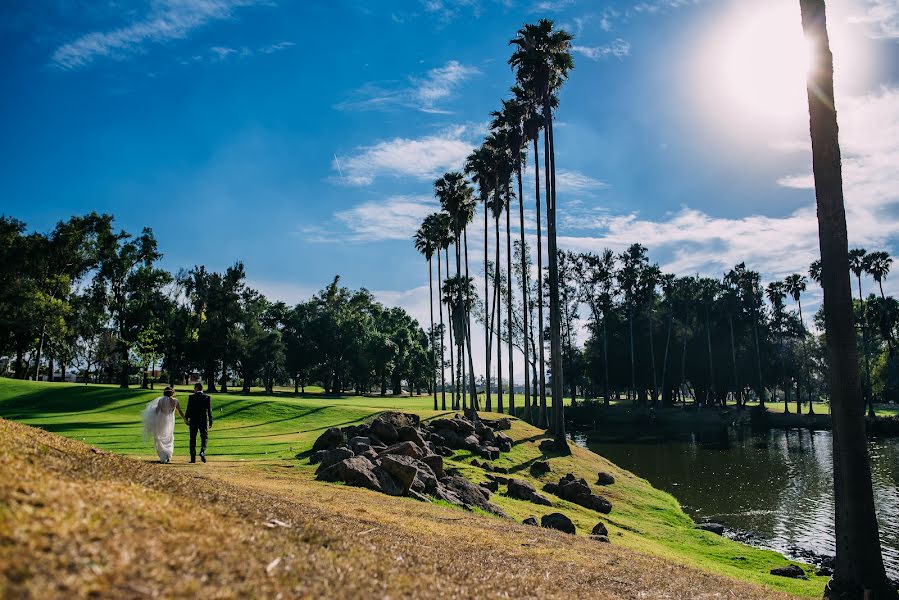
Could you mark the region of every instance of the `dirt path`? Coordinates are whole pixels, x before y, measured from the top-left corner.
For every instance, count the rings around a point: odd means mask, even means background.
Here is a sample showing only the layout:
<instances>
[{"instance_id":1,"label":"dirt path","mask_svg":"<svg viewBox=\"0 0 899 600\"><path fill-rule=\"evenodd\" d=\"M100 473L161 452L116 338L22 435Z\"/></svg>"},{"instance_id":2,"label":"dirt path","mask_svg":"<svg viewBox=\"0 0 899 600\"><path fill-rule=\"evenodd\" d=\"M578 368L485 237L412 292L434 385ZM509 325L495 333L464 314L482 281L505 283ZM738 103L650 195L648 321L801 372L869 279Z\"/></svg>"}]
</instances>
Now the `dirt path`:
<instances>
[{"instance_id":1,"label":"dirt path","mask_svg":"<svg viewBox=\"0 0 899 600\"><path fill-rule=\"evenodd\" d=\"M605 544L445 507L309 481L282 467L203 465L159 465L97 451L84 444L0 419L0 598L118 597L291 598L313 597L358 598L441 597L464 598L787 598L776 592L684 567Z\"/></svg>"}]
</instances>

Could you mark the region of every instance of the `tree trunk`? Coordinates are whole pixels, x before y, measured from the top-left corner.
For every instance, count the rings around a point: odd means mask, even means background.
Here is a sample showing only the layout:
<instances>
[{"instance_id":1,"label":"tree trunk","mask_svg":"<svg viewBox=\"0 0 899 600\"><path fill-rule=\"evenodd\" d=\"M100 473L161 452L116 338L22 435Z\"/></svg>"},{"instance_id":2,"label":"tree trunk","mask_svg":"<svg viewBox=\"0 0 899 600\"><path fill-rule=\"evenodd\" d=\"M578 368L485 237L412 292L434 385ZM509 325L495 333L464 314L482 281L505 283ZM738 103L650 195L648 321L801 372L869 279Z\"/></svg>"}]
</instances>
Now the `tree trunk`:
<instances>
[{"instance_id":1,"label":"tree trunk","mask_svg":"<svg viewBox=\"0 0 899 600\"><path fill-rule=\"evenodd\" d=\"M446 410L446 396L445 373L445 340L443 311L442 288L442 278L441 255L440 248L437 249L438 267L438 302L440 325L440 363L441 369L440 373L441 383L441 410Z\"/></svg>"},{"instance_id":2,"label":"tree trunk","mask_svg":"<svg viewBox=\"0 0 899 600\"><path fill-rule=\"evenodd\" d=\"M602 328L603 326L603 349L604 371L604 401L606 406L609 406L610 402L609 396L610 384L608 364L607 323L606 324L607 318L604 310Z\"/></svg>"},{"instance_id":3,"label":"tree trunk","mask_svg":"<svg viewBox=\"0 0 899 600\"><path fill-rule=\"evenodd\" d=\"M709 384L710 396L714 397L714 385L715 377L710 332L710 324L709 307L706 305L707 336L707 340L709 364L710 382Z\"/></svg>"},{"instance_id":4,"label":"tree trunk","mask_svg":"<svg viewBox=\"0 0 899 600\"><path fill-rule=\"evenodd\" d=\"M458 399L457 397L458 387L455 375L454 357L454 353L456 349L454 345L453 322L452 307L448 305L448 315L450 323L448 330L449 334L450 362L450 370L452 386L451 395L451 404L452 410L458 410ZM449 278L450 268L450 264L448 252L448 248L445 249L446 268L447 278Z\"/></svg>"},{"instance_id":5,"label":"tree trunk","mask_svg":"<svg viewBox=\"0 0 899 600\"><path fill-rule=\"evenodd\" d=\"M478 401L472 351L471 342L471 322L470 307L466 307L465 318L466 331L465 340L467 348L468 360L468 373L469 377L468 382L470 386L470 406L473 411L479 410L480 408ZM469 281L469 262L467 242L467 228L463 231L464 239L464 252L466 281Z\"/></svg>"},{"instance_id":6,"label":"tree trunk","mask_svg":"<svg viewBox=\"0 0 899 600\"><path fill-rule=\"evenodd\" d=\"M653 331L653 323L652 318L653 312L651 300L648 313L649 333L650 356L651 358L652 378L653 382L652 397L651 401L652 405L656 405L658 388L656 363L654 350Z\"/></svg>"},{"instance_id":7,"label":"tree trunk","mask_svg":"<svg viewBox=\"0 0 899 600\"><path fill-rule=\"evenodd\" d=\"M433 407L435 411L438 409L438 403L436 383L436 351L434 333L433 289L433 277L432 258L428 258L429 276L429 298L430 320L431 329L430 330L431 356L431 374L429 378L429 384L432 384L433 402Z\"/></svg>"},{"instance_id":8,"label":"tree trunk","mask_svg":"<svg viewBox=\"0 0 899 600\"><path fill-rule=\"evenodd\" d=\"M547 426L548 422L545 375L544 340L543 290L542 239L541 207L539 165L538 137L534 138L534 154L536 209L537 243L537 297L538 319L538 336L540 408L537 426L542 428ZM544 146L545 154L548 154L548 143L544 134Z\"/></svg>"},{"instance_id":9,"label":"tree trunk","mask_svg":"<svg viewBox=\"0 0 899 600\"><path fill-rule=\"evenodd\" d=\"M508 184L506 185L506 219L507 263L507 286L508 290L507 303L507 337L508 367L509 379L508 396L509 414L514 416L514 397L515 393L514 378L513 336L512 317L513 281L512 272L511 221L511 199ZM499 414L504 412L503 406L500 400L497 407Z\"/></svg>"},{"instance_id":10,"label":"tree trunk","mask_svg":"<svg viewBox=\"0 0 899 600\"><path fill-rule=\"evenodd\" d=\"M547 136L549 140L549 168L546 175L548 181L547 206L547 231L549 267L550 318L551 340L553 421L554 437L557 450L570 453L570 449L567 442L565 430L563 402L563 372L562 359L560 298L559 287L558 256L556 233L556 201L552 114L548 89L544 99L544 114L546 118Z\"/></svg>"},{"instance_id":11,"label":"tree trunk","mask_svg":"<svg viewBox=\"0 0 899 600\"><path fill-rule=\"evenodd\" d=\"M732 315L729 315L728 319L730 332L730 336L732 356L732 360L734 383L734 388L736 396L736 403L738 407L741 405L740 389L736 357L735 344L735 340Z\"/></svg>"},{"instance_id":12,"label":"tree trunk","mask_svg":"<svg viewBox=\"0 0 899 600\"><path fill-rule=\"evenodd\" d=\"M865 379L864 398L868 406L868 417L874 417L875 413L873 405L873 398L870 374L870 350L868 340L864 301L862 294L860 271L857 277L860 303L861 325L862 332L865 363Z\"/></svg>"},{"instance_id":13,"label":"tree trunk","mask_svg":"<svg viewBox=\"0 0 899 600\"><path fill-rule=\"evenodd\" d=\"M663 356L662 382L663 392L663 405L667 405L671 404L670 400L671 396L668 392L669 387L667 381L667 369L669 353L669 348L673 322L673 315L669 319L669 325L667 331L664 355Z\"/></svg>"},{"instance_id":14,"label":"tree trunk","mask_svg":"<svg viewBox=\"0 0 899 600\"><path fill-rule=\"evenodd\" d=\"M45 326L42 326L37 349L35 364L35 375L34 380L39 382L40 378L41 355L45 339Z\"/></svg>"},{"instance_id":15,"label":"tree trunk","mask_svg":"<svg viewBox=\"0 0 899 600\"><path fill-rule=\"evenodd\" d=\"M493 320L493 324L496 328L497 388L496 394L497 398L497 406L501 407L503 403L502 358L502 345L501 332L502 328L501 309L498 305L501 298L501 285L500 281L501 277L500 260L500 238L499 215L495 215L495 255L494 278L494 301L496 305L496 315ZM500 198L498 189L496 192L496 199ZM488 406L486 410L490 411L492 407Z\"/></svg>"},{"instance_id":16,"label":"tree trunk","mask_svg":"<svg viewBox=\"0 0 899 600\"><path fill-rule=\"evenodd\" d=\"M633 309L629 304L628 311L629 332L630 354L631 376L631 392L636 393L635 367L635 347L633 327Z\"/></svg>"},{"instance_id":17,"label":"tree trunk","mask_svg":"<svg viewBox=\"0 0 899 600\"><path fill-rule=\"evenodd\" d=\"M874 502L859 373L856 340L852 320L851 284L849 279L848 244L837 123L833 91L833 62L826 29L824 0L800 0L803 30L813 46L813 62L808 81L808 98L821 258L826 333L829 361L829 384L832 407L836 553L834 574L825 591L825 598L861 598L869 589L878 600L898 597L887 581L882 558Z\"/></svg>"},{"instance_id":18,"label":"tree trunk","mask_svg":"<svg viewBox=\"0 0 899 600\"><path fill-rule=\"evenodd\" d=\"M491 367L491 340L492 336L491 321L491 316L488 311L489 299L489 248L489 212L487 204L487 195L484 198L484 250L485 294L484 299L485 355L485 374L485 402L486 410L490 411L492 407L492 394L490 377ZM494 197L496 194L496 180L494 186Z\"/></svg>"},{"instance_id":19,"label":"tree trunk","mask_svg":"<svg viewBox=\"0 0 899 600\"><path fill-rule=\"evenodd\" d=\"M517 163L518 196L519 204L519 220L521 251L522 293L522 325L523 331L522 344L523 348L522 352L525 363L524 368L524 395L525 411L524 415L525 421L530 421L530 407L531 403L529 378L527 373L528 353L528 299L529 277L525 253L526 249L523 201L523 188L521 162ZM513 391L513 400L510 404L509 414L514 416L514 389Z\"/></svg>"}]
</instances>

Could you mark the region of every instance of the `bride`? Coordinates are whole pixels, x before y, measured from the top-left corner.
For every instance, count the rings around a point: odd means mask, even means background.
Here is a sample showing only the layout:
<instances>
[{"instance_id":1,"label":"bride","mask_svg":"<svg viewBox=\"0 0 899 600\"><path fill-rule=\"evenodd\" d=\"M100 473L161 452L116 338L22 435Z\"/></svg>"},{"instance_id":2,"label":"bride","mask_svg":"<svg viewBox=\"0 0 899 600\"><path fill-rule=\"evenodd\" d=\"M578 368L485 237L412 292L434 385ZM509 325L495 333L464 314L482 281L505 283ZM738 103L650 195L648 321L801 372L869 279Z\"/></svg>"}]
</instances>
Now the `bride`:
<instances>
[{"instance_id":1,"label":"bride","mask_svg":"<svg viewBox=\"0 0 899 600\"><path fill-rule=\"evenodd\" d=\"M142 416L145 437L153 437L158 455L161 463L165 464L170 462L174 448L174 413L176 409L183 421L185 416L175 395L174 388L166 387L163 395L151 401L143 411Z\"/></svg>"}]
</instances>

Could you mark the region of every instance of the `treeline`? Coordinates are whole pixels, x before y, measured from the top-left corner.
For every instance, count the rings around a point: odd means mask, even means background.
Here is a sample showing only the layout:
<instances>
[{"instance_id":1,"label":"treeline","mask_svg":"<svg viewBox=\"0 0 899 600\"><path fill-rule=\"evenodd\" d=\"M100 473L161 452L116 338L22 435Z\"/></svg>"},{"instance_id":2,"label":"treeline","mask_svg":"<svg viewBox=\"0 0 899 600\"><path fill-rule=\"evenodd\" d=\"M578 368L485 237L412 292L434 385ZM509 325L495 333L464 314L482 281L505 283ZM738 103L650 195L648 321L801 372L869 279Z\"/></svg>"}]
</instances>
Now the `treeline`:
<instances>
[{"instance_id":1,"label":"treeline","mask_svg":"<svg viewBox=\"0 0 899 600\"><path fill-rule=\"evenodd\" d=\"M291 383L298 392L310 383L321 384L328 393L347 391L401 394L404 386L411 392L430 388L433 379L427 333L403 309L384 307L366 290L350 290L339 285L339 277L311 299L293 306L271 300L247 285L244 266L239 262L220 274L199 266L173 274L157 266L161 256L153 232L146 227L138 236L115 230L112 216L91 214L61 222L49 233L27 232L24 222L0 215L0 372L22 379L65 378L69 369L76 369L80 381L152 385L151 375L162 369L162 379L175 384L202 377L209 389L225 391L236 383L245 391L258 384L271 391L275 385Z\"/></svg>"},{"instance_id":2,"label":"treeline","mask_svg":"<svg viewBox=\"0 0 899 600\"><path fill-rule=\"evenodd\" d=\"M808 276L799 272L763 285L760 274L739 263L720 278L668 275L649 262L646 248L636 243L618 255L607 249L600 254L563 252L558 254L562 323L563 379L567 394L606 399L626 396L640 402L723 404L783 400L787 411L791 401L799 413L801 404L826 397L827 353L824 332L824 310L814 314L815 328L808 327L801 305L811 281L820 282L820 267L817 261L810 266ZM850 251L850 265L859 293L853 304L866 402L897 400L896 334L899 323L899 301L884 294L882 283L893 261L886 252ZM522 349L524 304L518 301L512 319L513 343ZM863 297L862 275L869 275L879 291ZM537 381L538 356L530 351L531 380ZM579 319L586 317L586 339L579 343ZM521 281L521 269L513 269L513 277ZM535 309L532 301L527 308L533 320Z\"/></svg>"}]
</instances>

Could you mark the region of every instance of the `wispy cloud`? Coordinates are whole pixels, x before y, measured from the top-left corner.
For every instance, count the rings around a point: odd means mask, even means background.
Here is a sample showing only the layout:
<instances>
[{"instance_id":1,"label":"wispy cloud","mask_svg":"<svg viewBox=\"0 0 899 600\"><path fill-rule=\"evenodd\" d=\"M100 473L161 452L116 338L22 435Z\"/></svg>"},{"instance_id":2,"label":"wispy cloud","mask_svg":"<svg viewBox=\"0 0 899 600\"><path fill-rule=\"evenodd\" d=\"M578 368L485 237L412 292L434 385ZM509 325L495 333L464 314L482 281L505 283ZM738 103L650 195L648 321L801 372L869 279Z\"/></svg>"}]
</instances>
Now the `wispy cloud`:
<instances>
[{"instance_id":1,"label":"wispy cloud","mask_svg":"<svg viewBox=\"0 0 899 600\"><path fill-rule=\"evenodd\" d=\"M630 55L631 46L630 43L620 38L606 45L592 47L576 45L572 46L572 51L583 55L595 61L601 60L612 57L620 59Z\"/></svg>"},{"instance_id":2,"label":"wispy cloud","mask_svg":"<svg viewBox=\"0 0 899 600\"><path fill-rule=\"evenodd\" d=\"M864 12L850 17L850 22L866 24L871 26L870 33L871 37L893 39L899 38L899 0L863 0Z\"/></svg>"},{"instance_id":3,"label":"wispy cloud","mask_svg":"<svg viewBox=\"0 0 899 600\"><path fill-rule=\"evenodd\" d=\"M394 109L398 107L414 108L423 112L436 113L444 113L448 112L440 107L441 102L447 100L469 78L480 73L476 67L465 65L452 59L442 66L431 69L420 77L410 77L404 82L367 83L352 93L352 98L336 105L338 110L373 110Z\"/></svg>"},{"instance_id":4,"label":"wispy cloud","mask_svg":"<svg viewBox=\"0 0 899 600\"><path fill-rule=\"evenodd\" d=\"M244 58L256 55L267 55L286 50L296 45L294 42L285 41L274 44L267 45L254 49L244 46L239 47L215 46L209 48L209 51L214 61L221 61L233 57L240 57ZM204 57L200 54L192 58L193 62L202 61ZM183 65L191 61L182 61Z\"/></svg>"},{"instance_id":5,"label":"wispy cloud","mask_svg":"<svg viewBox=\"0 0 899 600\"><path fill-rule=\"evenodd\" d=\"M147 46L185 38L193 31L213 21L233 18L235 8L259 3L260 0L152 0L150 11L142 18L115 29L88 33L56 49L51 58L52 64L63 69L77 69L88 65L99 58L122 59L145 51Z\"/></svg>"},{"instance_id":6,"label":"wispy cloud","mask_svg":"<svg viewBox=\"0 0 899 600\"><path fill-rule=\"evenodd\" d=\"M445 171L461 168L465 159L474 147L473 139L476 132L473 126L457 125L436 134L417 138L396 138L365 147L358 148L354 154L343 156L336 156L331 166L335 171L339 170L342 176L338 181L353 185L368 185L378 177L406 177L419 180L434 179Z\"/></svg>"},{"instance_id":7,"label":"wispy cloud","mask_svg":"<svg viewBox=\"0 0 899 600\"><path fill-rule=\"evenodd\" d=\"M574 0L542 0L535 3L531 8L531 12L558 12L574 4Z\"/></svg>"},{"instance_id":8,"label":"wispy cloud","mask_svg":"<svg viewBox=\"0 0 899 600\"><path fill-rule=\"evenodd\" d=\"M333 217L350 232L350 236L340 236L345 241L368 242L390 240L411 240L425 216L439 209L437 203L431 198L420 196L394 196L381 201L368 201L343 211L336 212Z\"/></svg>"}]
</instances>

